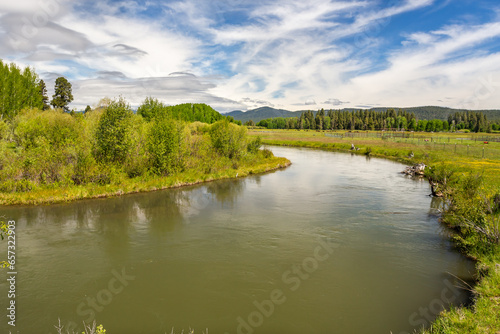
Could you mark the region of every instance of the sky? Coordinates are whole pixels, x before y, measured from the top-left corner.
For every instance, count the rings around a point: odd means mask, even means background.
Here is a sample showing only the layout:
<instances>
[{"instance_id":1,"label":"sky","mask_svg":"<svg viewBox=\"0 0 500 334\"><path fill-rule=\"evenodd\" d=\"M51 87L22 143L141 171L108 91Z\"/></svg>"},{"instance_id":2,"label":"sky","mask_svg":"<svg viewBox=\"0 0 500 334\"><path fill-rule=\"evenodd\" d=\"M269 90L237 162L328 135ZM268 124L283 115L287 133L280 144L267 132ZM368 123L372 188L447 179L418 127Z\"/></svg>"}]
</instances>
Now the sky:
<instances>
[{"instance_id":1,"label":"sky","mask_svg":"<svg viewBox=\"0 0 500 334\"><path fill-rule=\"evenodd\" d=\"M95 106L103 97L116 98L122 95L135 109L147 96L155 97L169 105L184 103L207 103L219 111L246 110L267 106L281 109L298 110L386 107L439 106L469 109L500 109L500 3L496 0L285 0L181 0L81 0L17 0L0 2L0 60L15 63L20 67L31 66L46 83L51 96L56 77L65 76L72 83L74 100L70 107L81 111L86 105Z\"/></svg>"}]
</instances>

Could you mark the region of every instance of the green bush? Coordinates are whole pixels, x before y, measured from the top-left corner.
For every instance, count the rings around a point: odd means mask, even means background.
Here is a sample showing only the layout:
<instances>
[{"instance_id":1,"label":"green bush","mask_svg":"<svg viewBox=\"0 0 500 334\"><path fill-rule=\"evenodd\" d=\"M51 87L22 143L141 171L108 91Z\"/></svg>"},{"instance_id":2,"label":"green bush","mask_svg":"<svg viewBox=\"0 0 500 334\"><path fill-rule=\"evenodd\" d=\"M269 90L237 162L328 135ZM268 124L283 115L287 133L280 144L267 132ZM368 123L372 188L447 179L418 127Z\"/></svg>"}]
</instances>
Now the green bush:
<instances>
[{"instance_id":1,"label":"green bush","mask_svg":"<svg viewBox=\"0 0 500 334\"><path fill-rule=\"evenodd\" d=\"M95 157L98 162L111 163L123 163L127 157L131 147L130 138L132 111L130 107L123 98L111 102L105 110L100 118L96 131L95 138Z\"/></svg>"},{"instance_id":2,"label":"green bush","mask_svg":"<svg viewBox=\"0 0 500 334\"><path fill-rule=\"evenodd\" d=\"M166 106L157 99L151 97L147 97L137 110L137 114L142 116L148 122L157 117L163 114L165 117L166 115Z\"/></svg>"},{"instance_id":3,"label":"green bush","mask_svg":"<svg viewBox=\"0 0 500 334\"><path fill-rule=\"evenodd\" d=\"M185 127L183 123L167 118L156 119L149 130L147 142L147 149L149 154L153 173L161 175L168 175L183 170L185 162L185 144L184 131Z\"/></svg>"},{"instance_id":4,"label":"green bush","mask_svg":"<svg viewBox=\"0 0 500 334\"><path fill-rule=\"evenodd\" d=\"M42 112L37 109L25 110L16 117L14 121L14 139L18 145L26 149L34 147L40 138L45 138L49 145L57 149L66 146L75 144L81 134L78 122L68 114L60 111L52 110Z\"/></svg>"},{"instance_id":5,"label":"green bush","mask_svg":"<svg viewBox=\"0 0 500 334\"><path fill-rule=\"evenodd\" d=\"M8 138L9 136L10 127L8 123L5 120L1 119L0 120L0 140L4 140Z\"/></svg>"},{"instance_id":6,"label":"green bush","mask_svg":"<svg viewBox=\"0 0 500 334\"><path fill-rule=\"evenodd\" d=\"M216 152L223 156L231 159L240 157L245 149L246 139L246 128L229 122L228 120L222 120L212 124L210 131L210 136L212 145Z\"/></svg>"},{"instance_id":7,"label":"green bush","mask_svg":"<svg viewBox=\"0 0 500 334\"><path fill-rule=\"evenodd\" d=\"M260 136L258 136L258 137L251 141L247 144L247 150L248 152L253 154L257 153L262 145L262 140Z\"/></svg>"},{"instance_id":8,"label":"green bush","mask_svg":"<svg viewBox=\"0 0 500 334\"><path fill-rule=\"evenodd\" d=\"M147 146L148 134L151 124L147 122L139 115L132 115L132 125L130 141L131 144L130 151L124 164L125 173L131 178L141 176L147 172L149 165L149 160Z\"/></svg>"}]
</instances>

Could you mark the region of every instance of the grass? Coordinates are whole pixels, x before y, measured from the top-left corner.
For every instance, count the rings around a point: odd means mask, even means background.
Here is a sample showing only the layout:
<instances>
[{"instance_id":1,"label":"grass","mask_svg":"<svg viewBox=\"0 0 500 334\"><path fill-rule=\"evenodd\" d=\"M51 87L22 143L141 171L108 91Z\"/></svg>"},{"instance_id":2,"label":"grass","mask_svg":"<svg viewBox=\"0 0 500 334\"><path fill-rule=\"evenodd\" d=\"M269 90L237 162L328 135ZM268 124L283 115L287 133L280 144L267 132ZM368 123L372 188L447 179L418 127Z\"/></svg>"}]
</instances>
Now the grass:
<instances>
[{"instance_id":1,"label":"grass","mask_svg":"<svg viewBox=\"0 0 500 334\"><path fill-rule=\"evenodd\" d=\"M158 190L178 187L190 185L222 179L245 177L251 174L256 174L263 173L285 167L291 165L288 159L273 156L265 159L257 159L240 163L237 167L221 169L208 173L195 169L191 169L171 176L159 177L148 176L129 179L122 179L118 184L99 185L92 183L78 186L74 185L46 187L42 187L28 192L0 193L0 205L36 205L61 203L84 199L111 197L126 194Z\"/></svg>"},{"instance_id":2,"label":"grass","mask_svg":"<svg viewBox=\"0 0 500 334\"><path fill-rule=\"evenodd\" d=\"M500 193L500 144L491 140L486 145L483 140L484 134L444 133L418 133L399 138L381 139L379 133L358 133L285 130L253 130L248 133L253 136L261 136L263 144L274 145L304 147L366 155L391 159L407 164L423 163L432 167L435 174L441 171L443 175L455 175L457 182L449 186L447 192L452 200L459 197L464 180L478 176L484 181L474 194L473 203L479 203L481 208L479 214L487 217L485 226L498 236L500 223L499 211L500 207L496 209L496 214L486 213L484 207L485 202ZM478 277L477 284L472 288L474 303L469 307L455 307L449 310L444 310L427 329L420 331L425 334L480 333L500 333L500 245L494 244L487 250L479 250L473 242L484 243L484 236L474 230L454 227L454 239L458 248L466 255L477 260ZM499 134L487 134L493 139L500 139ZM448 224L446 214L442 220ZM357 150L350 150L353 143ZM461 207L462 211L467 211L468 207Z\"/></svg>"}]
</instances>

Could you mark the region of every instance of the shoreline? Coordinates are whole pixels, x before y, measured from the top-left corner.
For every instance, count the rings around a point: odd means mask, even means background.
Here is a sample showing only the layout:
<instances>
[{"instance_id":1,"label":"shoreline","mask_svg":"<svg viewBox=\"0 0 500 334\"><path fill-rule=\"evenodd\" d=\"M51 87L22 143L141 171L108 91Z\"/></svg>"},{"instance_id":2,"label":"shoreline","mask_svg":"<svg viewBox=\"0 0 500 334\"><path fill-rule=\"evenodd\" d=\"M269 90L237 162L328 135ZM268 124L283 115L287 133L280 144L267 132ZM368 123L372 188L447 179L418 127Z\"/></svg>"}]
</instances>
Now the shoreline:
<instances>
[{"instance_id":1,"label":"shoreline","mask_svg":"<svg viewBox=\"0 0 500 334\"><path fill-rule=\"evenodd\" d=\"M290 161L283 157L274 157L269 161L265 161L259 164L247 166L242 166L236 169L231 169L220 173L206 174L191 174L187 171L182 173L170 176L152 178L147 180L141 179L130 179L130 182L126 182L118 184L102 185L89 184L84 186L74 186L54 188L43 188L28 192L20 193L0 193L0 206L20 206L24 205L28 206L47 205L68 203L80 200L91 199L108 198L131 194L185 187L220 180L242 178L251 175L255 175L262 174L286 168L291 165Z\"/></svg>"}]
</instances>

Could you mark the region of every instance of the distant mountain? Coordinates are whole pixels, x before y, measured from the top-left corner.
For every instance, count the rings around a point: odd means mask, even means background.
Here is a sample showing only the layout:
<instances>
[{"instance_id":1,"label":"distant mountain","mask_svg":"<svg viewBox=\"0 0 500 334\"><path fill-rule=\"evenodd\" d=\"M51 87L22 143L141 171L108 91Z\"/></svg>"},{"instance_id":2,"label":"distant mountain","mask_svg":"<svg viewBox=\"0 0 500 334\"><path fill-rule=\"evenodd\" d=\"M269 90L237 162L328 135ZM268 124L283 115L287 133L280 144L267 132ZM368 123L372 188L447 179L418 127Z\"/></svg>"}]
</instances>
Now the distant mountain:
<instances>
[{"instance_id":1,"label":"distant mountain","mask_svg":"<svg viewBox=\"0 0 500 334\"><path fill-rule=\"evenodd\" d=\"M244 123L249 120L253 120L256 123L263 119L273 118L280 117L286 118L291 117L296 117L301 115L302 111L296 111L296 112L280 109L276 109L269 107L263 107L251 110L245 112L238 110L230 112L224 115L231 116L236 120L240 120Z\"/></svg>"},{"instance_id":2,"label":"distant mountain","mask_svg":"<svg viewBox=\"0 0 500 334\"><path fill-rule=\"evenodd\" d=\"M256 123L263 119L281 117L285 118L292 117L298 117L304 110L295 112L281 109L276 109L269 107L262 107L244 112L239 110L225 114L231 116L236 120L240 120L244 123L249 120L252 120ZM413 112L418 119L436 119L447 120L449 115L458 112L467 111L464 109L455 109L443 107L431 106L423 106L421 107L411 107L407 108L393 107L382 107L372 108L368 110L381 112L389 109L400 110L405 110L409 112ZM484 113L488 120L497 122L500 121L500 110L473 110L475 111ZM344 108L343 111L357 111L362 109L350 108Z\"/></svg>"}]
</instances>

